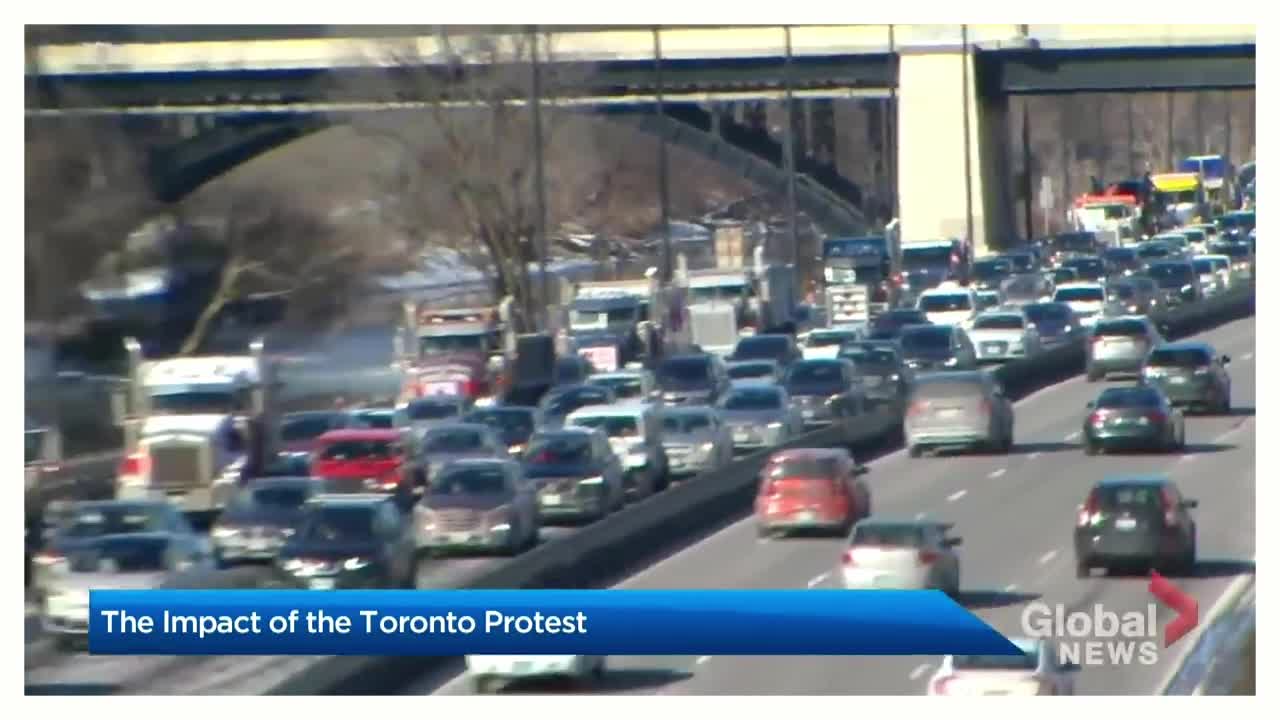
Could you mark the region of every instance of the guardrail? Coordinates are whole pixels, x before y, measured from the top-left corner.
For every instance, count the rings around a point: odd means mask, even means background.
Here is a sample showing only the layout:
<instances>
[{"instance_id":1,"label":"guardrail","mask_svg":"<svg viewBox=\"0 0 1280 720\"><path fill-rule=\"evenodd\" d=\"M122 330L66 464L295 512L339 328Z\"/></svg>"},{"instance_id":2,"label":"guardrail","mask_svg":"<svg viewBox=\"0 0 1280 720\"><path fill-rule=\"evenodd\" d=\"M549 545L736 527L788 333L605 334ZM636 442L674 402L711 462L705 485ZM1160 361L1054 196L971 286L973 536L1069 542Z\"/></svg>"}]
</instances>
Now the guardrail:
<instances>
[{"instance_id":1,"label":"guardrail","mask_svg":"<svg viewBox=\"0 0 1280 720\"><path fill-rule=\"evenodd\" d=\"M704 474L590 526L568 538L550 542L501 565L464 580L459 586L467 589L600 587L673 546L687 544L750 510L758 472L773 449L748 456L714 472ZM435 657L333 657L322 660L277 685L267 694L282 695L381 694L396 691L412 680L458 659ZM871 414L855 419L843 427L808 433L783 447L850 446L863 457L890 452L901 445L901 415ZM1083 372L1084 362L1083 343L1078 342L1031 359L1010 363L994 370L1013 400ZM1158 317L1172 340L1254 313L1254 286L1250 283L1216 298Z\"/></svg>"}]
</instances>

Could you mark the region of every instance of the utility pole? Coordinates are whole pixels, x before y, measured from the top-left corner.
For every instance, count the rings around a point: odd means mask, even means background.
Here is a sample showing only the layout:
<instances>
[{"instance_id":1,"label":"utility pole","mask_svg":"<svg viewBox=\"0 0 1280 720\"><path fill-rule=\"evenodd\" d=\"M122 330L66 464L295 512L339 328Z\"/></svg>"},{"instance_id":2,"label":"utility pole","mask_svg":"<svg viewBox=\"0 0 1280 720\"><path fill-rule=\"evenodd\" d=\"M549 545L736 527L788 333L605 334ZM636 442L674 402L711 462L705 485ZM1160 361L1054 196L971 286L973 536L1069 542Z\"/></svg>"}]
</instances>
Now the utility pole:
<instances>
[{"instance_id":1,"label":"utility pole","mask_svg":"<svg viewBox=\"0 0 1280 720\"><path fill-rule=\"evenodd\" d=\"M670 231L668 169L668 150L665 138L660 137L658 153L658 183L662 233L662 251L661 278L663 283L670 283L673 275L673 262ZM655 106L659 119L663 118L665 114L663 97L664 85L660 26L654 26L652 31L654 52L656 89L655 96L656 101Z\"/></svg>"},{"instance_id":2,"label":"utility pole","mask_svg":"<svg viewBox=\"0 0 1280 720\"><path fill-rule=\"evenodd\" d=\"M1194 107L1196 130L1196 140L1198 147L1195 148L1194 154L1199 155L1204 153L1208 150L1207 139L1205 132L1203 107L1204 103L1204 95L1203 91L1195 91Z\"/></svg>"},{"instance_id":3,"label":"utility pole","mask_svg":"<svg viewBox=\"0 0 1280 720\"><path fill-rule=\"evenodd\" d=\"M1135 144L1135 116L1134 118L1133 94L1129 93L1126 97L1127 130L1128 166L1129 170L1128 175L1131 179L1137 177L1136 167Z\"/></svg>"},{"instance_id":4,"label":"utility pole","mask_svg":"<svg viewBox=\"0 0 1280 720\"><path fill-rule=\"evenodd\" d=\"M787 178L787 191L786 196L788 220L788 233L790 245L790 261L793 266L797 266L799 257L796 200L796 185L793 128L793 100L791 70L792 60L792 50L791 29L789 25L784 27L785 49L784 71L785 113L784 166Z\"/></svg>"},{"instance_id":5,"label":"utility pole","mask_svg":"<svg viewBox=\"0 0 1280 720\"><path fill-rule=\"evenodd\" d=\"M966 205L966 245L972 253L973 249L974 224L971 171L970 122L969 101L969 50L968 25L964 24L962 28L962 88L964 148L964 162Z\"/></svg>"},{"instance_id":6,"label":"utility pole","mask_svg":"<svg viewBox=\"0 0 1280 720\"><path fill-rule=\"evenodd\" d=\"M1175 166L1174 131L1173 117L1174 109L1174 97L1172 91L1166 94L1166 167L1171 169Z\"/></svg>"},{"instance_id":7,"label":"utility pole","mask_svg":"<svg viewBox=\"0 0 1280 720\"><path fill-rule=\"evenodd\" d=\"M542 331L550 331L550 308L552 304L547 267L549 250L546 229L545 167L544 156L541 103L542 99L541 76L541 64L539 56L538 29L536 25L530 28L532 68L532 107L534 156L535 170L536 236L539 266Z\"/></svg>"},{"instance_id":8,"label":"utility pole","mask_svg":"<svg viewBox=\"0 0 1280 720\"><path fill-rule=\"evenodd\" d=\"M1025 241L1029 243L1034 235L1032 188L1032 158L1030 137L1028 104L1024 98L1021 102L1022 107L1021 118L1022 123L1021 132L1023 176L1023 186Z\"/></svg>"},{"instance_id":9,"label":"utility pole","mask_svg":"<svg viewBox=\"0 0 1280 720\"><path fill-rule=\"evenodd\" d=\"M898 63L895 36L895 28L894 24L888 24L888 46L889 62L892 69L889 86L888 117L886 121L890 139L888 146L888 169L890 200L890 213L893 218L899 218L896 156L898 135L897 128L897 103L896 99L898 78Z\"/></svg>"}]
</instances>

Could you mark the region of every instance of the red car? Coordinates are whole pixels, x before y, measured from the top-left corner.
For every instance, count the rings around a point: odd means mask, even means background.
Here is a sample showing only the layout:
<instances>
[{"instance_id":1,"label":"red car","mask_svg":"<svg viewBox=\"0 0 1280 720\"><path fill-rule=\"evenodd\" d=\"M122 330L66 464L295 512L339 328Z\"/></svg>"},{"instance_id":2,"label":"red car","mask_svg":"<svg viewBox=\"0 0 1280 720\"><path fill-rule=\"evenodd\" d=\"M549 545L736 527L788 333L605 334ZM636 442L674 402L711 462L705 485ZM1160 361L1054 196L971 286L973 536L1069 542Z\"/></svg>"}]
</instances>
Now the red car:
<instances>
[{"instance_id":1,"label":"red car","mask_svg":"<svg viewBox=\"0 0 1280 720\"><path fill-rule=\"evenodd\" d=\"M784 534L797 530L815 530L845 533L859 520L871 513L871 492L861 477L869 471L857 462L847 450L836 448L783 450L773 454L762 469L756 504L756 515L761 536Z\"/></svg>"},{"instance_id":2,"label":"red car","mask_svg":"<svg viewBox=\"0 0 1280 720\"><path fill-rule=\"evenodd\" d=\"M324 479L330 492L393 492L399 487L404 476L406 453L401 429L340 429L327 432L316 439L312 458L311 471L312 476Z\"/></svg>"}]
</instances>

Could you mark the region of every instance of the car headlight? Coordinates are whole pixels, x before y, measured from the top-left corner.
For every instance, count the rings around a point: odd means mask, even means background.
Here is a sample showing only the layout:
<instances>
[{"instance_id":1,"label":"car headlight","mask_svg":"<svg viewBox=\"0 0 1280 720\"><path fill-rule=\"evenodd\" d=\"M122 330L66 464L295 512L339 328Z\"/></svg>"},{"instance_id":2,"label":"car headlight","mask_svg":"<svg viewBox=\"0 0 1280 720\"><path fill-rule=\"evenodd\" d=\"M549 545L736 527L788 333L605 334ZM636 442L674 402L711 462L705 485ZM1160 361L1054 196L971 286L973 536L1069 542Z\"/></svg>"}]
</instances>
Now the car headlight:
<instances>
[{"instance_id":1,"label":"car headlight","mask_svg":"<svg viewBox=\"0 0 1280 720\"><path fill-rule=\"evenodd\" d=\"M509 453L513 455L518 455L522 453L525 449L525 444L517 444L509 447Z\"/></svg>"},{"instance_id":2,"label":"car headlight","mask_svg":"<svg viewBox=\"0 0 1280 720\"><path fill-rule=\"evenodd\" d=\"M771 422L766 425L767 429L772 430L779 430L783 428L783 423L774 421L776 422Z\"/></svg>"},{"instance_id":3,"label":"car headlight","mask_svg":"<svg viewBox=\"0 0 1280 720\"><path fill-rule=\"evenodd\" d=\"M435 528L435 514L428 508L419 505L414 508L416 524L419 528L429 531Z\"/></svg>"},{"instance_id":4,"label":"car headlight","mask_svg":"<svg viewBox=\"0 0 1280 720\"><path fill-rule=\"evenodd\" d=\"M900 380L901 378L899 374L898 373L894 373L888 377L891 382L896 382Z\"/></svg>"},{"instance_id":5,"label":"car headlight","mask_svg":"<svg viewBox=\"0 0 1280 720\"><path fill-rule=\"evenodd\" d=\"M709 453L714 450L715 446L713 442L708 441L703 443L699 446L699 450L703 453Z\"/></svg>"},{"instance_id":6,"label":"car headlight","mask_svg":"<svg viewBox=\"0 0 1280 720\"><path fill-rule=\"evenodd\" d=\"M578 481L579 485L599 485L603 484L603 476L592 476L590 477L583 478Z\"/></svg>"},{"instance_id":7,"label":"car headlight","mask_svg":"<svg viewBox=\"0 0 1280 720\"><path fill-rule=\"evenodd\" d=\"M491 530L496 530L509 529L511 519L510 512L510 508L506 506L502 506L492 511L486 515L486 519L489 524Z\"/></svg>"},{"instance_id":8,"label":"car headlight","mask_svg":"<svg viewBox=\"0 0 1280 720\"><path fill-rule=\"evenodd\" d=\"M369 565L370 561L364 558L358 557L353 557L346 560L343 564L343 568L350 571L359 570Z\"/></svg>"},{"instance_id":9,"label":"car headlight","mask_svg":"<svg viewBox=\"0 0 1280 720\"><path fill-rule=\"evenodd\" d=\"M643 453L632 452L625 455L624 464L628 467L642 467L648 465L648 459L647 455Z\"/></svg>"},{"instance_id":10,"label":"car headlight","mask_svg":"<svg viewBox=\"0 0 1280 720\"><path fill-rule=\"evenodd\" d=\"M1202 367L1203 368L1197 368L1194 372L1195 375L1200 376L1209 374L1210 370L1211 369Z\"/></svg>"},{"instance_id":11,"label":"car headlight","mask_svg":"<svg viewBox=\"0 0 1280 720\"><path fill-rule=\"evenodd\" d=\"M293 536L296 532L294 528L281 528L279 532L282 537L288 538Z\"/></svg>"},{"instance_id":12,"label":"car headlight","mask_svg":"<svg viewBox=\"0 0 1280 720\"><path fill-rule=\"evenodd\" d=\"M227 539L237 536L240 532L239 528L223 526L214 526L211 530L211 536L216 539Z\"/></svg>"},{"instance_id":13,"label":"car headlight","mask_svg":"<svg viewBox=\"0 0 1280 720\"><path fill-rule=\"evenodd\" d=\"M958 358L953 357L947 359L943 364L948 367L954 367L958 362Z\"/></svg>"},{"instance_id":14,"label":"car headlight","mask_svg":"<svg viewBox=\"0 0 1280 720\"><path fill-rule=\"evenodd\" d=\"M295 558L284 561L281 567L288 572L295 572L303 569L307 565L302 560Z\"/></svg>"}]
</instances>

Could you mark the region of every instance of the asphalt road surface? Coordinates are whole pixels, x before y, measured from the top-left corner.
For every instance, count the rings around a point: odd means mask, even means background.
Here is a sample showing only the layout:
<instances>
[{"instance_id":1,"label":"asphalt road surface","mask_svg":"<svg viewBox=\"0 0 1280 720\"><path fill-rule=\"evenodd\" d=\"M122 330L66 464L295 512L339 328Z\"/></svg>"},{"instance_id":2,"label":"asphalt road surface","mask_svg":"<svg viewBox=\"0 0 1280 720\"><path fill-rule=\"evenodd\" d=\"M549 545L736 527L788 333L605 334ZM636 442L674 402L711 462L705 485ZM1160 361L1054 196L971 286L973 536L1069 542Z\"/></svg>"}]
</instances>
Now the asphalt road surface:
<instances>
[{"instance_id":1,"label":"asphalt road surface","mask_svg":"<svg viewBox=\"0 0 1280 720\"><path fill-rule=\"evenodd\" d=\"M1104 387L1079 378L1039 391L1016 406L1016 449L1008 456L957 456L911 460L901 451L872 462L869 476L876 515L913 517L922 514L955 523L954 533L961 537L962 602L1007 635L1022 635L1020 615L1030 600L1087 609L1098 603L1112 611L1144 610L1151 601L1145 577L1075 577L1071 541L1076 508L1096 480L1114 474L1169 473L1187 497L1198 499L1198 564L1193 576L1174 581L1198 599L1202 619L1239 577L1252 575L1255 546L1254 318L1231 323L1200 335L1232 357L1233 411L1229 417L1188 417L1186 450L1181 454L1085 457L1079 443L1085 405ZM688 695L733 694L777 694L790 695L923 694L938 657L610 657L610 674L593 692ZM749 517L653 565L618 585L622 588L830 588L844 542L839 539L760 540ZM1077 694L1154 694L1176 667L1184 642L1160 651L1158 664L1082 669L1076 680ZM439 677L423 678L409 693L469 694L465 676L458 675L442 683ZM506 692L563 692L564 686L538 683L508 685ZM1172 615L1160 608L1161 625Z\"/></svg>"}]
</instances>

